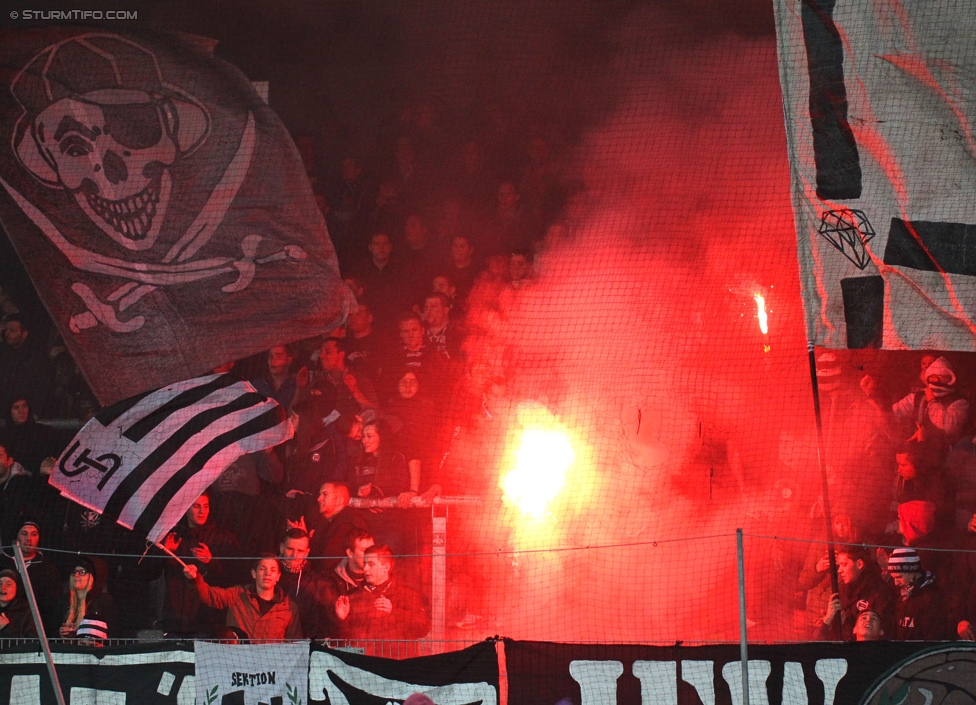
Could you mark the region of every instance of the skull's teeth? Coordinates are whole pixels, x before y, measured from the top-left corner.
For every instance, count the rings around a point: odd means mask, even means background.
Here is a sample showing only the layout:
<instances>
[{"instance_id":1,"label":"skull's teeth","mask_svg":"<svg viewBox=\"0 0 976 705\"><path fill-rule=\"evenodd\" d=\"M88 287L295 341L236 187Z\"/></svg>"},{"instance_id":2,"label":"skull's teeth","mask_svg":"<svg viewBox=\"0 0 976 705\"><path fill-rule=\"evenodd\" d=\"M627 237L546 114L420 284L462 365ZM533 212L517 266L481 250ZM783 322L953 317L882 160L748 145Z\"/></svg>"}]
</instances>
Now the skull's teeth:
<instances>
[{"instance_id":1,"label":"skull's teeth","mask_svg":"<svg viewBox=\"0 0 976 705\"><path fill-rule=\"evenodd\" d=\"M141 192L124 200L112 201L102 198L96 194L87 194L87 200L95 214L107 223L117 232L128 239L141 239L148 231L156 210L160 194L157 182L153 182Z\"/></svg>"}]
</instances>

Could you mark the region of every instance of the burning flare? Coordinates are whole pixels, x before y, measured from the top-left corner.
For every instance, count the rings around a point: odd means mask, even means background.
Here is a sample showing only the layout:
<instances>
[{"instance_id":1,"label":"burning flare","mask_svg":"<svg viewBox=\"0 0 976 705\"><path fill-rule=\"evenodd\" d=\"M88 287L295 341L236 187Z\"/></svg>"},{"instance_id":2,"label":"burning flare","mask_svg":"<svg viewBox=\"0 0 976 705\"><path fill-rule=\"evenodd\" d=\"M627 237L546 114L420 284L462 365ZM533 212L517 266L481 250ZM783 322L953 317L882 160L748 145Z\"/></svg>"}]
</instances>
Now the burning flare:
<instances>
[{"instance_id":1,"label":"burning flare","mask_svg":"<svg viewBox=\"0 0 976 705\"><path fill-rule=\"evenodd\" d=\"M564 487L567 473L575 458L575 452L568 433L546 409L535 405L519 408L519 419L522 430L518 447L514 454L514 466L500 481L505 501L518 507L525 514L539 521L545 517L550 504Z\"/></svg>"},{"instance_id":2,"label":"burning flare","mask_svg":"<svg viewBox=\"0 0 976 705\"><path fill-rule=\"evenodd\" d=\"M768 317L765 305L765 299L762 295L757 293L754 297L757 307L757 316L761 332L763 336L763 347L764 353L770 353L770 346L768 340Z\"/></svg>"},{"instance_id":3,"label":"burning flare","mask_svg":"<svg viewBox=\"0 0 976 705\"><path fill-rule=\"evenodd\" d=\"M754 296L757 306L757 317L759 321L760 329L763 335L768 334L768 318L765 306L765 299L761 294L757 294Z\"/></svg>"}]
</instances>

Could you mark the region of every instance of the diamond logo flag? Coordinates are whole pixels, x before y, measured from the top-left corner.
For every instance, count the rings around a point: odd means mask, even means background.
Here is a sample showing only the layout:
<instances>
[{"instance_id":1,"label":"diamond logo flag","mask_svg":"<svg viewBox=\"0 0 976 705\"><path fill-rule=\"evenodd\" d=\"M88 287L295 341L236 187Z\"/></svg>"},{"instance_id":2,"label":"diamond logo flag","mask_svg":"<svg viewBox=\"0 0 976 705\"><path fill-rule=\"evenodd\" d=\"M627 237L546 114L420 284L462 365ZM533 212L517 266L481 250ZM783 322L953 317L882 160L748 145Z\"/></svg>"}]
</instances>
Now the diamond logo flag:
<instances>
[{"instance_id":1,"label":"diamond logo flag","mask_svg":"<svg viewBox=\"0 0 976 705\"><path fill-rule=\"evenodd\" d=\"M239 456L275 446L293 437L294 430L281 406L257 392L252 386L229 375L209 375L171 385L151 393L125 400L103 411L84 426L58 460L49 482L64 496L158 542L174 526L201 493Z\"/></svg>"},{"instance_id":2,"label":"diamond logo flag","mask_svg":"<svg viewBox=\"0 0 976 705\"><path fill-rule=\"evenodd\" d=\"M818 346L832 348L976 350L976 107L976 17L971 0L928 2L873 3L854 0L775 0L778 48L807 339Z\"/></svg>"}]
</instances>

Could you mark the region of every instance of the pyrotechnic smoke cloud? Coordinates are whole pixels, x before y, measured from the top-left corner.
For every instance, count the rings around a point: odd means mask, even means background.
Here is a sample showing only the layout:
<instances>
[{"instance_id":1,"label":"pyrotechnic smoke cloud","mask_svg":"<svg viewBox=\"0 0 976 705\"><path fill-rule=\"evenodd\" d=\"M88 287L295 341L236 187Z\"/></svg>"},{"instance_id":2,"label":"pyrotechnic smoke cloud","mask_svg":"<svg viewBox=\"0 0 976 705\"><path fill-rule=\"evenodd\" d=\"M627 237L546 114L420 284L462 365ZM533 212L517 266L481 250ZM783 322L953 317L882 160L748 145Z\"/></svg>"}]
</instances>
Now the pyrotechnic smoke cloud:
<instances>
[{"instance_id":1,"label":"pyrotechnic smoke cloud","mask_svg":"<svg viewBox=\"0 0 976 705\"><path fill-rule=\"evenodd\" d=\"M699 37L672 14L643 8L619 24L604 93L622 96L599 126L587 131L571 158L572 168L587 188L562 227L552 231L536 263L537 283L502 294L500 305L472 310L470 322L483 333L481 353L507 380L502 395L512 409L528 402L540 403L567 427L581 454L547 521L538 524L511 508L502 511L491 539L521 552L496 562L495 571L510 571L503 598L485 595L505 617L503 633L516 638L638 640L735 639L737 632L734 531L738 527L761 534L802 535L815 488L808 483L816 468L801 467L787 446L788 465L780 459L781 439L800 438L808 449L813 425L799 298L784 130L773 40L718 33ZM807 549L751 543L750 581L757 638L790 638L796 553ZM764 353L753 296L762 292L770 307L770 352ZM514 410L498 423L517 425Z\"/></svg>"}]
</instances>

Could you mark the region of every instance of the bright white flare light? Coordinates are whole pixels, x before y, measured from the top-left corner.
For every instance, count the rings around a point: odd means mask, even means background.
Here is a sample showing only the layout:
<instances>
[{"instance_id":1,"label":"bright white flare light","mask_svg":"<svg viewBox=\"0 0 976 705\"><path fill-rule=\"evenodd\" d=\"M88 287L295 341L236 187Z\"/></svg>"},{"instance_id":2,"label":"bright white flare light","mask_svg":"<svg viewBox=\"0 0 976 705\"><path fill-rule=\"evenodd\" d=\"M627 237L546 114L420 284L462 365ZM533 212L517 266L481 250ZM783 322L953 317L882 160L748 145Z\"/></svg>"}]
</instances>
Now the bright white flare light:
<instances>
[{"instance_id":1,"label":"bright white flare light","mask_svg":"<svg viewBox=\"0 0 976 705\"><path fill-rule=\"evenodd\" d=\"M564 486L567 472L576 456L568 435L562 430L533 427L527 427L522 434L519 447L515 454L515 467L500 481L506 502L514 504L525 514L540 520L545 517L550 502L557 496Z\"/></svg>"},{"instance_id":2,"label":"bright white flare light","mask_svg":"<svg viewBox=\"0 0 976 705\"><path fill-rule=\"evenodd\" d=\"M754 296L757 306L757 315L761 332L764 335L768 334L768 318L765 306L765 299L761 294L757 294Z\"/></svg>"}]
</instances>

